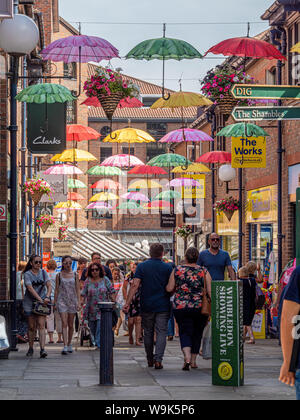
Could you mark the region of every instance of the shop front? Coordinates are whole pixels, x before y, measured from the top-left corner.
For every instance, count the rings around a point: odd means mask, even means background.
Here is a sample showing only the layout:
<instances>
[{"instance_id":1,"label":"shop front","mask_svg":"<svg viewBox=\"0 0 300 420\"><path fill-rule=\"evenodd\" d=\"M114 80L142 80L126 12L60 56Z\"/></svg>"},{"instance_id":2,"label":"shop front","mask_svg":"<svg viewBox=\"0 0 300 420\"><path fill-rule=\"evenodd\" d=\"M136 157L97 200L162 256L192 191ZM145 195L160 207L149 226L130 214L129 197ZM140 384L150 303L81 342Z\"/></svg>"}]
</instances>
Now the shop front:
<instances>
[{"instance_id":1,"label":"shop front","mask_svg":"<svg viewBox=\"0 0 300 420\"><path fill-rule=\"evenodd\" d=\"M293 235L293 244L292 255L294 256L296 253L296 191L300 186L300 164L296 164L296 165L289 166L289 205L291 206L291 210L289 219L292 224L291 228Z\"/></svg>"},{"instance_id":2,"label":"shop front","mask_svg":"<svg viewBox=\"0 0 300 420\"><path fill-rule=\"evenodd\" d=\"M238 212L235 212L230 222L228 220L224 213L221 213L216 216L217 226L217 232L219 236L220 234L221 240L221 247L223 250L228 252L231 258L234 269L237 270L238 268L238 257L239 235L238 237L239 231L239 216Z\"/></svg>"}]
</instances>

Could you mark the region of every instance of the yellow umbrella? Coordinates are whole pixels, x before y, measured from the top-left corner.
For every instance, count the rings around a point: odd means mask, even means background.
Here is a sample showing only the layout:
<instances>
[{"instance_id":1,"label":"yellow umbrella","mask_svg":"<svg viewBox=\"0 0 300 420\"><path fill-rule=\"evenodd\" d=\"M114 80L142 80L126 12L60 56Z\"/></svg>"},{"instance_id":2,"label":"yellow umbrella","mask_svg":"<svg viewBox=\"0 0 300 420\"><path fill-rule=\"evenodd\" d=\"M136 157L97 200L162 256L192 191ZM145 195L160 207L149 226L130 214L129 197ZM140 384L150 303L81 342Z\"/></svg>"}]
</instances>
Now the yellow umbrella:
<instances>
[{"instance_id":1,"label":"yellow umbrella","mask_svg":"<svg viewBox=\"0 0 300 420\"><path fill-rule=\"evenodd\" d=\"M293 46L290 51L290 52L299 53L300 53L300 42L299 42Z\"/></svg>"},{"instance_id":2,"label":"yellow umbrella","mask_svg":"<svg viewBox=\"0 0 300 420\"><path fill-rule=\"evenodd\" d=\"M209 173L211 172L209 168L207 168L204 164L200 163L194 163L190 165L189 165L187 169L182 169L182 167L180 166L174 168L171 172L174 173Z\"/></svg>"},{"instance_id":3,"label":"yellow umbrella","mask_svg":"<svg viewBox=\"0 0 300 420\"><path fill-rule=\"evenodd\" d=\"M166 108L177 108L196 107L209 106L213 104L213 102L207 98L200 94L192 92L184 92L180 91L171 95L167 101L163 98L158 99L151 107L151 109Z\"/></svg>"},{"instance_id":4,"label":"yellow umbrella","mask_svg":"<svg viewBox=\"0 0 300 420\"><path fill-rule=\"evenodd\" d=\"M118 198L120 197L112 193L105 192L101 192L101 193L96 194L88 201L92 202L101 201L107 201L120 199Z\"/></svg>"},{"instance_id":5,"label":"yellow umbrella","mask_svg":"<svg viewBox=\"0 0 300 420\"><path fill-rule=\"evenodd\" d=\"M90 161L97 161L97 158L90 153L84 150L76 149L66 149L61 155L55 156L50 160L54 160L62 162L71 162Z\"/></svg>"},{"instance_id":6,"label":"yellow umbrella","mask_svg":"<svg viewBox=\"0 0 300 420\"><path fill-rule=\"evenodd\" d=\"M123 143L145 143L156 142L156 141L151 135L146 132L142 130L129 127L123 129L117 130L107 136L103 141L104 142Z\"/></svg>"},{"instance_id":7,"label":"yellow umbrella","mask_svg":"<svg viewBox=\"0 0 300 420\"><path fill-rule=\"evenodd\" d=\"M61 156L61 153L54 155L51 159L51 161L55 161L53 162L58 161L59 161L59 157Z\"/></svg>"},{"instance_id":8,"label":"yellow umbrella","mask_svg":"<svg viewBox=\"0 0 300 420\"><path fill-rule=\"evenodd\" d=\"M74 210L78 210L82 209L82 206L76 202L70 200L66 202L60 202L53 208L58 209L65 209Z\"/></svg>"},{"instance_id":9,"label":"yellow umbrella","mask_svg":"<svg viewBox=\"0 0 300 420\"><path fill-rule=\"evenodd\" d=\"M139 180L137 181L132 183L128 188L129 190L138 189L149 189L162 188L162 185L157 182L153 180Z\"/></svg>"}]
</instances>

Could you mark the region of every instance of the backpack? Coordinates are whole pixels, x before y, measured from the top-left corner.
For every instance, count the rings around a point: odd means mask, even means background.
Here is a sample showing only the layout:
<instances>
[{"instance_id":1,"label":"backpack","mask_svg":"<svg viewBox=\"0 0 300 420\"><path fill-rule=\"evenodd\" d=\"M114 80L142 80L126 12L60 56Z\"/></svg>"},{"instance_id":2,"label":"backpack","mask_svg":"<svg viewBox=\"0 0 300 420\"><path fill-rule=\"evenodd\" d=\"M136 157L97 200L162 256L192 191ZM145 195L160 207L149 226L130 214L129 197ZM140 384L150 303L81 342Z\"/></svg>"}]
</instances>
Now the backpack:
<instances>
[{"instance_id":1,"label":"backpack","mask_svg":"<svg viewBox=\"0 0 300 420\"><path fill-rule=\"evenodd\" d=\"M256 291L255 308L257 310L262 310L264 306L265 302L266 301L265 296L261 289L257 284L256 287Z\"/></svg>"}]
</instances>

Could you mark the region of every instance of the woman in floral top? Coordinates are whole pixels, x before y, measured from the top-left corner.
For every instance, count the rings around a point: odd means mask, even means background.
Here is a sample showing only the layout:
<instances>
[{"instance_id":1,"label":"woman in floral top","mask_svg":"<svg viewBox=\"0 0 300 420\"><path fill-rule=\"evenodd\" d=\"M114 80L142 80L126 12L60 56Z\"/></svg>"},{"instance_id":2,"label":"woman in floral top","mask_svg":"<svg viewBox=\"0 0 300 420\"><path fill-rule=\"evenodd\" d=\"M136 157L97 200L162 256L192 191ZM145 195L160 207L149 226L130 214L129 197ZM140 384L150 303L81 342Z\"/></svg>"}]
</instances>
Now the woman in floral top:
<instances>
[{"instance_id":1,"label":"woman in floral top","mask_svg":"<svg viewBox=\"0 0 300 420\"><path fill-rule=\"evenodd\" d=\"M115 290L110 281L105 275L102 265L98 263L92 263L88 268L87 279L85 282L81 295L85 300L85 304L83 316L83 319L88 321L94 344L100 349L100 313L97 304L100 302L106 302L115 301Z\"/></svg>"},{"instance_id":2,"label":"woman in floral top","mask_svg":"<svg viewBox=\"0 0 300 420\"><path fill-rule=\"evenodd\" d=\"M175 292L173 305L174 309L174 315L179 327L179 333L182 351L185 359L183 370L190 370L190 367L197 368L196 359L200 349L203 331L209 318L201 313L203 295L204 281L206 282L207 292L211 297L211 277L206 269L197 265L197 260L200 252L195 248L191 247L186 252L185 257L186 263L182 265L177 266L172 273L166 289L170 293Z\"/></svg>"}]
</instances>

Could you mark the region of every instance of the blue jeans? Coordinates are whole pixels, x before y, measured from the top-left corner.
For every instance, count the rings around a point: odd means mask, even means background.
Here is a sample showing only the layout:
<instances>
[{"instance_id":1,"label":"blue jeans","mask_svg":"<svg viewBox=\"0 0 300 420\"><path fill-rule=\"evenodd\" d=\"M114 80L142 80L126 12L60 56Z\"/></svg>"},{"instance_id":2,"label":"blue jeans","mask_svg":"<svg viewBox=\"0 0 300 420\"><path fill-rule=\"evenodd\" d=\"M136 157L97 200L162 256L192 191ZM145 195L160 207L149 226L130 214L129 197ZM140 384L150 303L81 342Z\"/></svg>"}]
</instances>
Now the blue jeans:
<instances>
[{"instance_id":1,"label":"blue jeans","mask_svg":"<svg viewBox=\"0 0 300 420\"><path fill-rule=\"evenodd\" d=\"M175 333L175 327L173 311L172 310L170 318L168 322L168 330L167 334L168 338L170 336L174 337Z\"/></svg>"},{"instance_id":2,"label":"blue jeans","mask_svg":"<svg viewBox=\"0 0 300 420\"><path fill-rule=\"evenodd\" d=\"M93 345L99 347L100 349L100 325L101 321L99 320L93 321L89 320L89 327L91 332Z\"/></svg>"},{"instance_id":3,"label":"blue jeans","mask_svg":"<svg viewBox=\"0 0 300 420\"><path fill-rule=\"evenodd\" d=\"M295 384L296 388L296 394L297 400L299 400L300 402L300 368L298 371L297 369L296 376L296 380Z\"/></svg>"}]
</instances>

